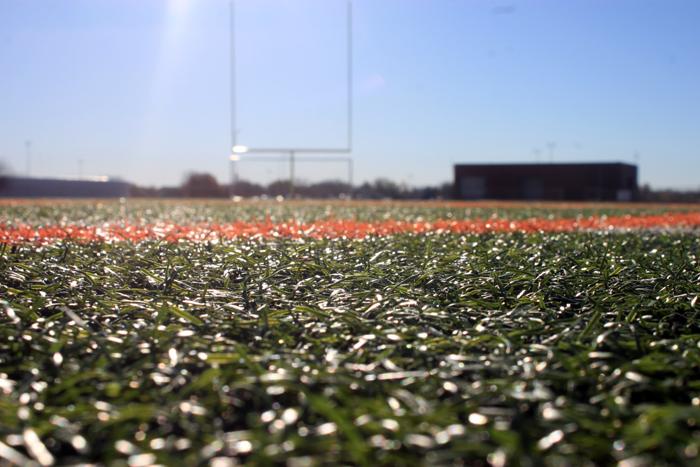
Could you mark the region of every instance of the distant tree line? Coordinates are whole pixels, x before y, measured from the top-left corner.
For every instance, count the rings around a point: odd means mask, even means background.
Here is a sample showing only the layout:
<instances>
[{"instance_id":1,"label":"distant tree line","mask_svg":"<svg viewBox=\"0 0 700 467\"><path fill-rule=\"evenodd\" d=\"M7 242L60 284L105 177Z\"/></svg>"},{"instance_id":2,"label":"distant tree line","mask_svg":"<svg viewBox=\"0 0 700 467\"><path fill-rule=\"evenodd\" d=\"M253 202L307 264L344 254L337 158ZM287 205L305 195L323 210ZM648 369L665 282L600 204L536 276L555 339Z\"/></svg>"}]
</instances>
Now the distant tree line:
<instances>
[{"instance_id":1,"label":"distant tree line","mask_svg":"<svg viewBox=\"0 0 700 467\"><path fill-rule=\"evenodd\" d=\"M453 183L444 183L438 186L410 187L404 184L399 184L387 179L381 178L371 182L366 182L358 186L350 186L347 182L332 180L311 183L298 181L294 185L294 196L302 198L337 198L348 197L364 199L435 199L439 198L446 199L453 198ZM287 196L291 193L289 180L278 180L265 185L245 180L241 180L232 185L220 185L213 175L206 173L189 173L181 186L175 187L165 187L155 188L132 185L130 192L131 196L140 197L177 197L200 198L223 198L231 196L252 197L268 197Z\"/></svg>"},{"instance_id":2,"label":"distant tree line","mask_svg":"<svg viewBox=\"0 0 700 467\"><path fill-rule=\"evenodd\" d=\"M450 199L454 197L453 183L449 182L434 186L412 187L382 178L356 186L350 186L347 182L332 180L311 183L300 181L295 182L294 196L302 198L335 198L350 197L358 199ZM265 185L242 179L233 185L221 185L211 173L193 173L187 175L180 186L155 188L131 185L130 195L136 197L151 197L224 198L232 196L251 197L267 197L288 196L291 190L289 180L278 180ZM639 188L638 200L649 202L700 202L700 190L666 190L652 189L648 184Z\"/></svg>"},{"instance_id":3,"label":"distant tree line","mask_svg":"<svg viewBox=\"0 0 700 467\"><path fill-rule=\"evenodd\" d=\"M446 182L436 186L410 187L404 184L400 184L385 178L379 178L372 182L366 182L358 186L352 186L342 181L332 180L313 183L297 182L294 188L294 195L303 198L333 198L348 197L364 199L450 199L455 196L452 182ZM221 185L212 174L192 172L188 174L181 186L169 187L144 187L132 184L130 188L130 195L135 197L190 198L224 198L232 196L253 197L266 197L287 196L290 192L289 180L278 180L266 185L245 180L241 180L233 185ZM700 189L692 190L653 189L646 183L640 187L637 199L642 202L657 202L696 203L700 202ZM12 176L12 172L0 159L0 188L6 183L6 179Z\"/></svg>"},{"instance_id":4,"label":"distant tree line","mask_svg":"<svg viewBox=\"0 0 700 467\"><path fill-rule=\"evenodd\" d=\"M700 202L700 189L696 190L684 190L662 189L653 189L648 185L643 185L639 190L639 201L648 202L659 202L664 203L668 202L683 203L695 203Z\"/></svg>"}]
</instances>

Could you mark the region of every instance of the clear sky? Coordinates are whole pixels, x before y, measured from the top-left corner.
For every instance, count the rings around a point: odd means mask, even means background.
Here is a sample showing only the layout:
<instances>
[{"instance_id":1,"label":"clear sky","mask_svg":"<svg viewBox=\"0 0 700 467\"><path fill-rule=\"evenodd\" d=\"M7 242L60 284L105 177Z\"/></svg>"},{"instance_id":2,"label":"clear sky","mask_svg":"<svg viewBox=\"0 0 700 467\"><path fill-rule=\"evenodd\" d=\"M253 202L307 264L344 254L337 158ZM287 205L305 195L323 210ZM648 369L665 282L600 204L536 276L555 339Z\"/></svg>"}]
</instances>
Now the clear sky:
<instances>
[{"instance_id":1,"label":"clear sky","mask_svg":"<svg viewBox=\"0 0 700 467\"><path fill-rule=\"evenodd\" d=\"M354 152L356 182L385 176L408 184L430 184L451 180L454 162L623 161L640 164L640 181L656 187L698 188L700 176L700 0L354 0ZM31 141L31 175L77 177L81 162L84 175L112 175L146 185L177 185L189 170L213 172L222 182L228 179L228 157L231 143L229 93L229 2L225 0L0 0L0 160L16 174L26 174L26 141ZM345 142L345 0L237 0L238 141L250 145L344 146ZM240 163L241 176L261 182L286 176L286 164ZM299 178L344 178L345 169L337 164L302 164L298 168Z\"/></svg>"}]
</instances>

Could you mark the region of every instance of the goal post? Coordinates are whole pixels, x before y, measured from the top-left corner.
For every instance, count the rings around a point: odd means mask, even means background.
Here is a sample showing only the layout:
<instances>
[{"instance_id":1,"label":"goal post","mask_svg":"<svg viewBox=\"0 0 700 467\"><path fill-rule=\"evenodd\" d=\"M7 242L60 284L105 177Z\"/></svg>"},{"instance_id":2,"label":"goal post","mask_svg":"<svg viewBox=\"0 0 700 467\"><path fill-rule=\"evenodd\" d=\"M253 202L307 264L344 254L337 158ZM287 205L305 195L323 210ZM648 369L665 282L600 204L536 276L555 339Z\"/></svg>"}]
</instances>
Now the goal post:
<instances>
[{"instance_id":1,"label":"goal post","mask_svg":"<svg viewBox=\"0 0 700 467\"><path fill-rule=\"evenodd\" d=\"M295 173L296 162L302 160L299 155L304 154L303 160L306 162L319 161L348 163L348 181L352 186L353 180L353 162L351 158L353 138L353 9L352 0L343 0L346 5L346 72L345 95L346 103L345 116L346 122L345 134L346 140L344 145L336 147L331 146L327 147L310 145L285 147L265 146L249 146L239 139L238 117L236 45L236 0L230 0L230 91L231 151L229 157L231 168L231 186L232 190L238 176L237 164L244 158L248 159L247 155L257 154L262 155L286 155L289 162L290 197L294 197ZM275 159L266 157L259 160L279 161L279 157ZM331 158L322 155L336 155Z\"/></svg>"}]
</instances>

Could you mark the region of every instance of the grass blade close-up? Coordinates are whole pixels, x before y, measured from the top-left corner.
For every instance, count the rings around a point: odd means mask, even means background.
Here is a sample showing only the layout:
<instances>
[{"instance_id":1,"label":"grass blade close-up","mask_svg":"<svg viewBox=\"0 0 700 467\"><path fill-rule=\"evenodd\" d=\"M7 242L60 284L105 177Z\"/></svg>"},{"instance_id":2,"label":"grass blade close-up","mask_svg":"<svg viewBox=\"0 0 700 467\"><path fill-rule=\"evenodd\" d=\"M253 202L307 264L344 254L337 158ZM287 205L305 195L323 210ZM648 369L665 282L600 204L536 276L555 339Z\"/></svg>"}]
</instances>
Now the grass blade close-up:
<instances>
[{"instance_id":1,"label":"grass blade close-up","mask_svg":"<svg viewBox=\"0 0 700 467\"><path fill-rule=\"evenodd\" d=\"M321 464L396 465L416 464L537 465L690 465L696 463L700 444L700 239L693 205L664 214L658 206L541 206L534 209L484 204L274 203L270 204L106 202L102 204L3 203L3 235L22 225L34 229L168 224L181 226L241 222L278 225L335 222L337 230L351 222L462 222L588 219L666 219L657 225L647 223L549 231L537 228L458 231L436 228L344 235L306 235L278 229L274 235L254 234L193 238L22 238L0 244L0 458L14 464L93 463L228 465L234 460L256 464L316 465Z\"/></svg>"},{"instance_id":2,"label":"grass blade close-up","mask_svg":"<svg viewBox=\"0 0 700 467\"><path fill-rule=\"evenodd\" d=\"M210 0L90 1L0 0L0 466L316 466L651 467L700 466L700 123L700 1L480 0Z\"/></svg>"}]
</instances>

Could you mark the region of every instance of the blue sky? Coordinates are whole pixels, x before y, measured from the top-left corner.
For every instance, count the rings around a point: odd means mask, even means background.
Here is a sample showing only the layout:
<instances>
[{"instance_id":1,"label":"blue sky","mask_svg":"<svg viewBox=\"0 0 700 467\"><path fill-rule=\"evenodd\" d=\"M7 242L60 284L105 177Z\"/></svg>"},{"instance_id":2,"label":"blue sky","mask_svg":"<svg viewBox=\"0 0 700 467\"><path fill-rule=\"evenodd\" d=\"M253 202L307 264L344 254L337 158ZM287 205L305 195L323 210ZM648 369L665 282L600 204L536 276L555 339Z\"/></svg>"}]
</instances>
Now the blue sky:
<instances>
[{"instance_id":1,"label":"blue sky","mask_svg":"<svg viewBox=\"0 0 700 467\"><path fill-rule=\"evenodd\" d=\"M503 0L354 0L354 152L356 182L384 176L413 185L450 181L454 162L598 161L603 160L638 162L641 182L657 187L699 188L700 182L700 3L696 0ZM26 140L31 140L31 175L77 177L81 160L84 175L113 175L146 185L178 184L189 170L213 172L222 182L228 179L228 156L230 148L228 0L0 0L0 160L16 174L26 173ZM237 0L238 142L254 146L343 146L345 142L345 0ZM286 164L241 162L240 176L262 182L287 176ZM343 165L299 163L297 176L309 180L345 177Z\"/></svg>"}]
</instances>

